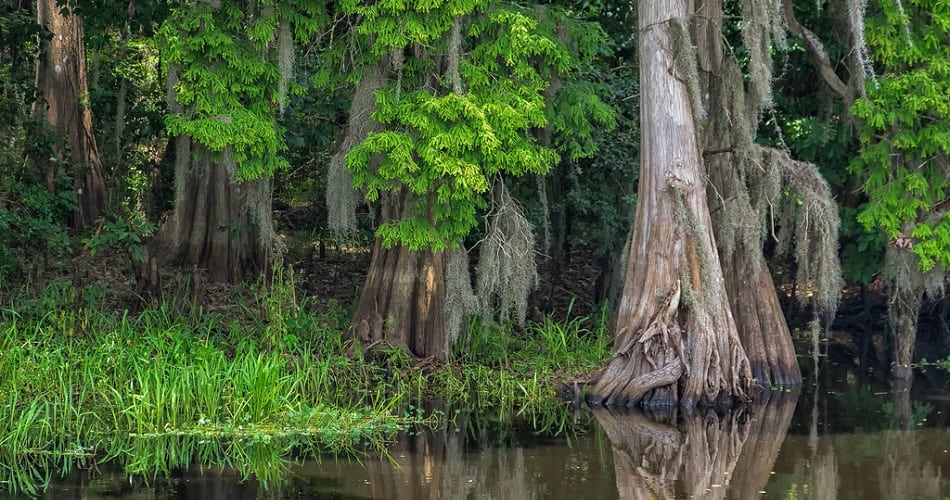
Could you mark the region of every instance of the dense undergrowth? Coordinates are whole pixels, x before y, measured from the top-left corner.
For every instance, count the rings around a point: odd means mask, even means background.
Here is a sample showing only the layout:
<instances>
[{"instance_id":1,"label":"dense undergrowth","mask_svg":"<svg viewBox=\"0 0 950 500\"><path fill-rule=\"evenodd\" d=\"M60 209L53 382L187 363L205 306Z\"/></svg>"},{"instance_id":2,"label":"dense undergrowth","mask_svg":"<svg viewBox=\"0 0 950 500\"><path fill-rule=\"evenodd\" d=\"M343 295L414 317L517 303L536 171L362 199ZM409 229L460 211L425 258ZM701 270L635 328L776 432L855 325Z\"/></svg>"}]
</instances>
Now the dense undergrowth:
<instances>
[{"instance_id":1,"label":"dense undergrowth","mask_svg":"<svg viewBox=\"0 0 950 500\"><path fill-rule=\"evenodd\" d=\"M523 329L473 322L470 334L462 339L451 362L442 365L413 359L401 348L378 347L369 353L343 335L349 314L339 305L297 303L292 282L276 274L271 281L234 298L234 305L213 312L175 298L135 314L110 309L100 299L64 283L53 284L41 297L10 299L0 315L0 470L9 491L36 491L57 471L98 460L118 461L130 474L158 474L194 462L233 466L264 481L278 473L282 461L292 453L343 454L380 450L400 431L416 425L445 425L449 410L492 415L499 420L517 416L544 427L561 425L553 414L565 412L556 390L560 381L590 371L611 352L602 315L557 322L550 319ZM444 410L423 411L421 401L437 401Z\"/></svg>"}]
</instances>

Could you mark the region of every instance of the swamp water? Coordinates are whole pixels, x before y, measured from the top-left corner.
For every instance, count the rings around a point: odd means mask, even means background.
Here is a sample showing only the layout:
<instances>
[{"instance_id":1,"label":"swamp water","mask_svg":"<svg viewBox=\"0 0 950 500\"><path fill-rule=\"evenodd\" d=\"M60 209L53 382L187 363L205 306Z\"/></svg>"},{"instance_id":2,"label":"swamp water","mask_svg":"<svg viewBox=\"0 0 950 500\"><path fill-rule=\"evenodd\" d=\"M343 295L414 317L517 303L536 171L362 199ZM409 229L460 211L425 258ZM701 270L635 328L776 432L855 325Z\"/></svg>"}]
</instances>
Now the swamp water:
<instances>
[{"instance_id":1,"label":"swamp water","mask_svg":"<svg viewBox=\"0 0 950 500\"><path fill-rule=\"evenodd\" d=\"M246 480L236 467L221 464L227 450L202 441L161 448L171 464L190 452L192 464L151 477L129 476L116 463L76 464L64 475L54 473L43 495L49 498L273 498L516 499L549 498L575 499L706 498L950 499L950 380L942 373L918 379L912 389L877 387L846 373L841 379L826 378L820 385L806 386L801 394L773 393L769 399L738 412L699 415L623 413L565 407L558 415L546 415L544 423L463 417L445 429L403 434L382 457L376 453L356 459L279 457L262 442L248 448L261 447L260 456L229 457L223 462L260 461L251 467L258 472Z\"/></svg>"}]
</instances>

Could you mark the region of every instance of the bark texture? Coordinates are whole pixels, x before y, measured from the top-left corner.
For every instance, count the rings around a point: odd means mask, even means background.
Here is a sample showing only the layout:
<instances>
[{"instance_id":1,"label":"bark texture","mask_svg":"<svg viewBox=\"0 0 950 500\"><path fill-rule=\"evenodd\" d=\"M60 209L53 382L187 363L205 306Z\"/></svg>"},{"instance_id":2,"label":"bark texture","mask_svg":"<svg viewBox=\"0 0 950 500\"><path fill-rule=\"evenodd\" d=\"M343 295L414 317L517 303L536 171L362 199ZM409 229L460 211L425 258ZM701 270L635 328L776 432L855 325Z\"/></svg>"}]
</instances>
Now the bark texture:
<instances>
[{"instance_id":1,"label":"bark texture","mask_svg":"<svg viewBox=\"0 0 950 500\"><path fill-rule=\"evenodd\" d=\"M414 251L403 245L384 246L381 239L376 238L371 263L352 321L355 336L360 342L372 346L381 344L405 348L414 356L423 358L428 357L444 362L451 348L445 309L446 297L446 274L451 250L424 250ZM411 206L410 193L405 189L400 192L381 196L383 221L391 220L394 214L401 214Z\"/></svg>"},{"instance_id":2,"label":"bark texture","mask_svg":"<svg viewBox=\"0 0 950 500\"><path fill-rule=\"evenodd\" d=\"M188 137L179 137L178 154L186 154L185 159L176 169L176 177L185 180L177 185L174 208L163 228L157 243L159 250L155 253L161 264L190 268L195 267L207 270L207 279L212 282L235 283L247 276L264 270L268 260L275 257L277 250L277 239L270 222L271 193L269 180L262 179L238 183L235 178L233 165L226 160L213 160L210 152L199 146L193 145Z\"/></svg>"},{"instance_id":3,"label":"bark texture","mask_svg":"<svg viewBox=\"0 0 950 500\"><path fill-rule=\"evenodd\" d=\"M646 0L639 3L639 36L641 99L641 161L639 195L624 288L614 319L615 339L614 354L592 392L591 403L613 406L647 405L652 406L730 404L734 398L744 398L752 379L749 363L743 351L729 305L709 213L689 90L675 57L676 33L683 31L687 18L686 0Z\"/></svg>"},{"instance_id":4,"label":"bark texture","mask_svg":"<svg viewBox=\"0 0 950 500\"><path fill-rule=\"evenodd\" d=\"M63 165L72 165L69 173L73 179L73 187L77 203L72 223L77 229L92 226L101 213L106 199L106 190L100 157L92 127L92 117L88 102L84 102L88 95L88 80L82 19L76 15L64 15L56 0L37 0L37 22L51 33L51 38L42 42L42 56L37 61L36 83L40 97L36 105L36 112L46 120L63 143L54 146L55 162L46 157L33 158L37 165L44 169L48 190L53 191ZM67 3L65 9L70 12L71 6Z\"/></svg>"},{"instance_id":5,"label":"bark texture","mask_svg":"<svg viewBox=\"0 0 950 500\"><path fill-rule=\"evenodd\" d=\"M754 378L760 385L783 387L800 385L802 378L791 337L776 290L762 251L763 221L768 215L755 210L749 192L758 191L758 197L771 197L761 186L762 181L752 176L766 176L750 166L757 151L752 146L754 138L754 126L758 113L753 111L753 116L732 116L758 107L746 102L742 87L741 74L733 61L725 62L722 47L722 3L715 1L703 3L694 23L694 37L697 41L698 74L709 115L703 135L704 163L710 184L707 196L714 224L725 283L737 329ZM757 180L760 189L752 189Z\"/></svg>"},{"instance_id":6,"label":"bark texture","mask_svg":"<svg viewBox=\"0 0 950 500\"><path fill-rule=\"evenodd\" d=\"M923 277L918 269L916 255L905 249L899 249L890 244L885 252L885 267L894 271L894 277L889 281L888 322L894 356L892 374L897 381L910 381L913 376L912 364L917 333L918 317L924 294Z\"/></svg>"},{"instance_id":7,"label":"bark texture","mask_svg":"<svg viewBox=\"0 0 950 500\"><path fill-rule=\"evenodd\" d=\"M270 179L260 179L241 182L236 181L236 166L229 146L221 154L214 154L202 145L194 143L188 135L182 135L174 138L176 159L174 207L160 233L154 242L151 254L160 264L207 270L207 279L212 282L236 283L246 276L266 269L267 263L281 252L282 245L273 228L271 214L272 197ZM167 85L167 103L171 112L182 113L182 108L175 99L176 70L169 70ZM137 274L149 273L154 266L151 262L137 262ZM145 278L145 289L154 289L156 285ZM141 287L143 279L140 274L139 279Z\"/></svg>"}]
</instances>

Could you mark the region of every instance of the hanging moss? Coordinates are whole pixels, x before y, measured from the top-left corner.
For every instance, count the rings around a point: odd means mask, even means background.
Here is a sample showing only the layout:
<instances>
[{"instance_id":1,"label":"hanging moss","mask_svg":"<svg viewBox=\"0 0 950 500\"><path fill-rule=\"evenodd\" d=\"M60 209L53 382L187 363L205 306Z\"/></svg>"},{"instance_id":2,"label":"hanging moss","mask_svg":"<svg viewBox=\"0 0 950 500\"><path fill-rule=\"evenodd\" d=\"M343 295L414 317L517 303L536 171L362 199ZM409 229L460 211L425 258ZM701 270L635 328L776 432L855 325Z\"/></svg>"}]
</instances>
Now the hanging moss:
<instances>
[{"instance_id":1,"label":"hanging moss","mask_svg":"<svg viewBox=\"0 0 950 500\"><path fill-rule=\"evenodd\" d=\"M721 78L711 80L712 102L719 103L715 115L728 121L735 167L745 189L721 201L723 213L717 228L717 244L726 259L740 246L746 250L742 260L750 266L761 266L764 262L761 249L764 238L770 235L777 239L780 252L794 254L798 268L796 280L801 290L812 291L812 301L820 311L833 312L836 308L843 283L837 251L839 221L836 206L827 183L813 164L794 160L783 150L759 146L754 141L763 103L761 90L755 90L757 84L753 75L746 92L740 67L734 58L729 57L723 62ZM750 15L765 7L766 3L754 4L750 1L746 10ZM764 36L767 44L768 30L757 34ZM761 24L767 27L773 20ZM809 294L801 294L804 301Z\"/></svg>"},{"instance_id":2,"label":"hanging moss","mask_svg":"<svg viewBox=\"0 0 950 500\"><path fill-rule=\"evenodd\" d=\"M757 115L761 110L772 106L772 71L771 46L770 42L772 31L772 11L769 5L769 0L742 0L742 14L743 20L741 24L742 39L749 56L748 68L749 84L747 93L750 110Z\"/></svg>"},{"instance_id":3,"label":"hanging moss","mask_svg":"<svg viewBox=\"0 0 950 500\"><path fill-rule=\"evenodd\" d=\"M812 292L811 301L819 312L833 313L837 307L843 283L837 251L838 233L840 222L835 203L827 183L815 165L791 159L786 152L772 148L762 148L763 162L770 168L779 169L791 194L785 197L785 209L779 224L784 228L793 228L793 232L786 230L780 241L780 250L790 252L790 244L794 239L794 254L797 266L796 283L800 290ZM804 293L800 299L806 300Z\"/></svg>"},{"instance_id":4,"label":"hanging moss","mask_svg":"<svg viewBox=\"0 0 950 500\"><path fill-rule=\"evenodd\" d=\"M459 18L455 18L452 25L449 36L447 51L448 66L447 73L451 82L453 92L460 95L463 91L459 69L459 65L461 57L461 23Z\"/></svg>"},{"instance_id":5,"label":"hanging moss","mask_svg":"<svg viewBox=\"0 0 950 500\"><path fill-rule=\"evenodd\" d=\"M375 107L375 93L384 87L386 83L385 61L381 61L376 64L366 66L352 96L348 125L341 146L332 157L329 163L326 196L328 215L328 227L333 234L346 237L356 229L356 211L359 201L359 194L353 185L353 178L346 166L346 156L352 148L364 140L371 132L379 129L379 124L372 117Z\"/></svg>"},{"instance_id":6,"label":"hanging moss","mask_svg":"<svg viewBox=\"0 0 950 500\"><path fill-rule=\"evenodd\" d=\"M687 204L683 189L689 189L693 186L682 186L680 182L674 178L669 182L668 187L674 207L674 216L680 227L685 228L688 233L685 238L689 245L695 245L696 258L699 269L690 269L685 272L694 274L698 272L702 283L711 283L716 281L712 266L718 264L718 259L714 259L713 249L701 244L704 240L702 233L706 228L701 226L696 216ZM716 286L707 286L702 290L694 292L702 302L709 293L718 293L720 288ZM689 286L683 287L687 289L694 285L692 278L686 282Z\"/></svg>"},{"instance_id":7,"label":"hanging moss","mask_svg":"<svg viewBox=\"0 0 950 500\"><path fill-rule=\"evenodd\" d=\"M693 118L699 129L707 116L703 105L698 72L698 64L696 51L689 33L683 25L676 19L671 19L671 40L673 48L673 55L676 67L677 77L686 82L687 88L691 103Z\"/></svg>"},{"instance_id":8,"label":"hanging moss","mask_svg":"<svg viewBox=\"0 0 950 500\"><path fill-rule=\"evenodd\" d=\"M444 306L448 333L448 341L450 345L454 345L458 338L468 318L476 311L478 304L478 299L473 290L469 269L469 261L467 252L463 246L451 251L446 268L446 294Z\"/></svg>"},{"instance_id":9,"label":"hanging moss","mask_svg":"<svg viewBox=\"0 0 950 500\"><path fill-rule=\"evenodd\" d=\"M280 114L284 113L289 85L293 78L294 66L294 45L290 22L286 19L281 19L277 37L278 61L278 70L280 74L280 78L278 82L278 104Z\"/></svg>"},{"instance_id":10,"label":"hanging moss","mask_svg":"<svg viewBox=\"0 0 950 500\"><path fill-rule=\"evenodd\" d=\"M770 19L769 28L773 47L779 50L783 51L787 49L787 39L786 34L788 30L788 26L784 14L784 5L792 0L769 0L768 4Z\"/></svg>"},{"instance_id":11,"label":"hanging moss","mask_svg":"<svg viewBox=\"0 0 950 500\"><path fill-rule=\"evenodd\" d=\"M742 71L734 57L729 57L723 62L721 79L713 82L713 87L710 91L712 95L716 96L716 102L720 103L720 113L729 125L730 137L733 147L733 151L737 158L740 176L745 179L745 175L751 168L755 168L755 146L754 142L759 115L758 110L750 113L752 106L748 105L743 80Z\"/></svg>"},{"instance_id":12,"label":"hanging moss","mask_svg":"<svg viewBox=\"0 0 950 500\"><path fill-rule=\"evenodd\" d=\"M502 180L498 180L494 186L492 209L486 217L488 224L485 238L481 241L476 289L481 310L487 315L497 314L502 319L513 317L522 325L526 316L528 295L538 287L538 275L535 263L535 238L530 224L524 216L522 208L510 196Z\"/></svg>"},{"instance_id":13,"label":"hanging moss","mask_svg":"<svg viewBox=\"0 0 950 500\"><path fill-rule=\"evenodd\" d=\"M854 74L858 78L857 86L862 96L866 98L865 85L865 80L870 79L875 83L875 76L870 57L870 52L864 38L865 27L864 24L864 17L867 6L867 0L847 0L847 16L852 42L852 53L856 63L853 65L859 70Z\"/></svg>"}]
</instances>

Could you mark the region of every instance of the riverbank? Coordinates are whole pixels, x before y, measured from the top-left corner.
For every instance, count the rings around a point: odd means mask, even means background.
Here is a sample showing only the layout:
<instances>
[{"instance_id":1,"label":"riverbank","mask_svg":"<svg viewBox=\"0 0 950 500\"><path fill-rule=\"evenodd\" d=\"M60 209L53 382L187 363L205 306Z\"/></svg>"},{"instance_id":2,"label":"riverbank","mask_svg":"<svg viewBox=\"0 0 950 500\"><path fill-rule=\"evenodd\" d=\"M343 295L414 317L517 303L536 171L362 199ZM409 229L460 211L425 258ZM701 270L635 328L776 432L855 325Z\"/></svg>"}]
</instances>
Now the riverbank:
<instances>
[{"instance_id":1,"label":"riverbank","mask_svg":"<svg viewBox=\"0 0 950 500\"><path fill-rule=\"evenodd\" d=\"M415 405L424 400L444 401L444 407L512 415L521 412L527 419L563 402L558 390L562 382L592 371L611 352L604 314L557 321L547 317L522 329L501 325L473 325L447 364L415 359L399 348L377 347L367 352L344 335L350 314L336 303L297 301L292 281L278 277L265 286L209 310L186 300L168 300L134 314L113 309L64 281L48 286L44 294L7 305L0 314L0 462L25 471L47 470L49 463L78 458L119 460L133 474L156 474L171 467L200 441L208 454L230 457L261 451L248 445L267 443L275 456L303 447L316 453L347 454L372 449L383 450L394 434L413 425L438 426L450 417L440 410L426 411ZM34 478L22 484L37 484Z\"/></svg>"}]
</instances>

